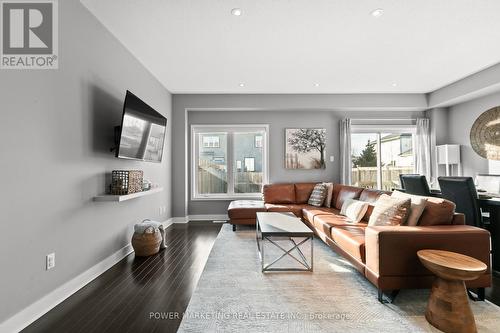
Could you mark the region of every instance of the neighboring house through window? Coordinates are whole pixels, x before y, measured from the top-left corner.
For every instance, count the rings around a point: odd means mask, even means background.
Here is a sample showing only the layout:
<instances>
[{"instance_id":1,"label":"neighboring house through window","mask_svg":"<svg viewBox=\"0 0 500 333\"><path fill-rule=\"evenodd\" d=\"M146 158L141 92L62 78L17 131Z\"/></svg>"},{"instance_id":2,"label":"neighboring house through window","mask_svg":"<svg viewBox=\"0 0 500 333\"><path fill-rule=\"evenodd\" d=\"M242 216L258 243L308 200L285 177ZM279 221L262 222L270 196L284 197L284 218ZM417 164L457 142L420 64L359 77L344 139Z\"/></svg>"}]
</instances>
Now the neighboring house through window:
<instances>
[{"instance_id":1,"label":"neighboring house through window","mask_svg":"<svg viewBox=\"0 0 500 333\"><path fill-rule=\"evenodd\" d=\"M255 135L255 147L258 148L262 148L263 146L263 136L261 135Z\"/></svg>"},{"instance_id":2,"label":"neighboring house through window","mask_svg":"<svg viewBox=\"0 0 500 333\"><path fill-rule=\"evenodd\" d=\"M255 170L255 158L253 157L249 157L251 158L245 158L245 171L248 172L254 172Z\"/></svg>"},{"instance_id":3,"label":"neighboring house through window","mask_svg":"<svg viewBox=\"0 0 500 333\"><path fill-rule=\"evenodd\" d=\"M203 147L206 148L219 148L220 146L220 137L218 136L205 135L204 137L203 135Z\"/></svg>"}]
</instances>

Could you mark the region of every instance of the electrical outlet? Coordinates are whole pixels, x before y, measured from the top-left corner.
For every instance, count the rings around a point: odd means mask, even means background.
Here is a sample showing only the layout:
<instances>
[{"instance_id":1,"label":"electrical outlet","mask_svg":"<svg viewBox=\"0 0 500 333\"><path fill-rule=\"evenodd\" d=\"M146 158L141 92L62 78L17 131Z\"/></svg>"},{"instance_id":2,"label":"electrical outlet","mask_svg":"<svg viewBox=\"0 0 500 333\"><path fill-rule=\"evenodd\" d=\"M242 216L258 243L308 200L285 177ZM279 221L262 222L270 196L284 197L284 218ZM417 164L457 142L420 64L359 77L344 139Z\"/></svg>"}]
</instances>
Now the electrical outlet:
<instances>
[{"instance_id":1,"label":"electrical outlet","mask_svg":"<svg viewBox=\"0 0 500 333\"><path fill-rule=\"evenodd\" d=\"M49 270L55 267L55 253L51 253L46 256L46 270Z\"/></svg>"}]
</instances>

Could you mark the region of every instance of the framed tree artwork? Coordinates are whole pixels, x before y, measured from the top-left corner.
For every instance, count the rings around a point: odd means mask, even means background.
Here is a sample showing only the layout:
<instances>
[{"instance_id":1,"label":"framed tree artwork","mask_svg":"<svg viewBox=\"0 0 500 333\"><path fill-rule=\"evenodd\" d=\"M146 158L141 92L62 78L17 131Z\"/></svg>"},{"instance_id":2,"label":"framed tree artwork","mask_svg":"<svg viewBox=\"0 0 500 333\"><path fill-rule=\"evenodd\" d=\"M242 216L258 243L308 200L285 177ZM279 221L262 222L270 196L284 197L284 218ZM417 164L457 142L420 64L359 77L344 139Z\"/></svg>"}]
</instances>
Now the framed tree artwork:
<instances>
[{"instance_id":1,"label":"framed tree artwork","mask_svg":"<svg viewBox=\"0 0 500 333\"><path fill-rule=\"evenodd\" d=\"M305 128L301 129L285 129L285 168L290 169L323 169L326 167L325 160L326 136L326 129L318 128Z\"/></svg>"}]
</instances>

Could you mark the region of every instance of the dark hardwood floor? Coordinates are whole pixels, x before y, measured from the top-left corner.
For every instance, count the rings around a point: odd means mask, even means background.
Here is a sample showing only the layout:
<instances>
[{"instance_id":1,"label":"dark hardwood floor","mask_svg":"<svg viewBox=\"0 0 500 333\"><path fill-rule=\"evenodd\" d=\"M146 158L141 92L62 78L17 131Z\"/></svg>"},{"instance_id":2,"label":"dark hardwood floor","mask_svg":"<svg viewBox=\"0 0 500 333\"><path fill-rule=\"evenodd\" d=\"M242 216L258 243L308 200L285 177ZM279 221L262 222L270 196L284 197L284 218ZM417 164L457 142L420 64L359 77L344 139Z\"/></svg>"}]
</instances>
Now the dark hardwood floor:
<instances>
[{"instance_id":1,"label":"dark hardwood floor","mask_svg":"<svg viewBox=\"0 0 500 333\"><path fill-rule=\"evenodd\" d=\"M73 333L84 332L176 332L181 320L180 315L177 319L175 314L182 314L185 310L203 269L221 225L207 222L183 224L175 224L167 229L166 235L168 247L157 255L145 258L135 258L134 254L130 255L26 328L23 332L69 332ZM173 318L155 319L150 317L154 315L169 315Z\"/></svg>"},{"instance_id":2,"label":"dark hardwood floor","mask_svg":"<svg viewBox=\"0 0 500 333\"><path fill-rule=\"evenodd\" d=\"M182 314L185 310L203 269L221 225L211 223L198 222L185 224L175 224L166 230L168 248L157 255L146 258L135 258L133 253L29 326L22 332L69 332L73 333L112 332L176 332L181 320L180 316L176 318L176 314ZM500 306L500 277L493 276L493 287L486 290L486 298ZM171 318L155 319L150 315L171 315Z\"/></svg>"}]
</instances>

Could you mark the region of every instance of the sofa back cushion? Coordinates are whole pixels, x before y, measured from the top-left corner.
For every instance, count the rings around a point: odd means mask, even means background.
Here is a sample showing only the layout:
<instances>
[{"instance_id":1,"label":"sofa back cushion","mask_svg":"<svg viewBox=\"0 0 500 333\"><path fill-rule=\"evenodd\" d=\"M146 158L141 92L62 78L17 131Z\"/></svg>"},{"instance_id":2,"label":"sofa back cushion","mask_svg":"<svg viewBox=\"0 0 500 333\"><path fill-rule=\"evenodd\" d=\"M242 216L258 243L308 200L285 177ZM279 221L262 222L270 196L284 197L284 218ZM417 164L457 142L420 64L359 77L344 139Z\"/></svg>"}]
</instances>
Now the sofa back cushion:
<instances>
[{"instance_id":1,"label":"sofa back cushion","mask_svg":"<svg viewBox=\"0 0 500 333\"><path fill-rule=\"evenodd\" d=\"M333 193L332 206L339 210L341 209L343 204L346 199L359 199L360 195L363 190L363 188L356 187L338 184L334 185Z\"/></svg>"},{"instance_id":2,"label":"sofa back cushion","mask_svg":"<svg viewBox=\"0 0 500 333\"><path fill-rule=\"evenodd\" d=\"M296 183L295 186L295 200L297 204L303 204L307 203L312 192L316 184L317 183Z\"/></svg>"},{"instance_id":3,"label":"sofa back cushion","mask_svg":"<svg viewBox=\"0 0 500 333\"><path fill-rule=\"evenodd\" d=\"M452 224L454 216L455 208L456 207L454 203L445 199L441 198L433 197L426 197L427 201L426 206L418 222L418 226L448 225Z\"/></svg>"},{"instance_id":4,"label":"sofa back cushion","mask_svg":"<svg viewBox=\"0 0 500 333\"><path fill-rule=\"evenodd\" d=\"M264 185L263 190L263 197L265 203L281 204L291 204L295 203L295 186L292 182L292 184L268 184Z\"/></svg>"},{"instance_id":5,"label":"sofa back cushion","mask_svg":"<svg viewBox=\"0 0 500 333\"><path fill-rule=\"evenodd\" d=\"M386 194L390 195L392 193L390 192L373 189L363 189L363 190L360 195L359 200L371 203L375 203L380 196L382 194Z\"/></svg>"}]
</instances>

